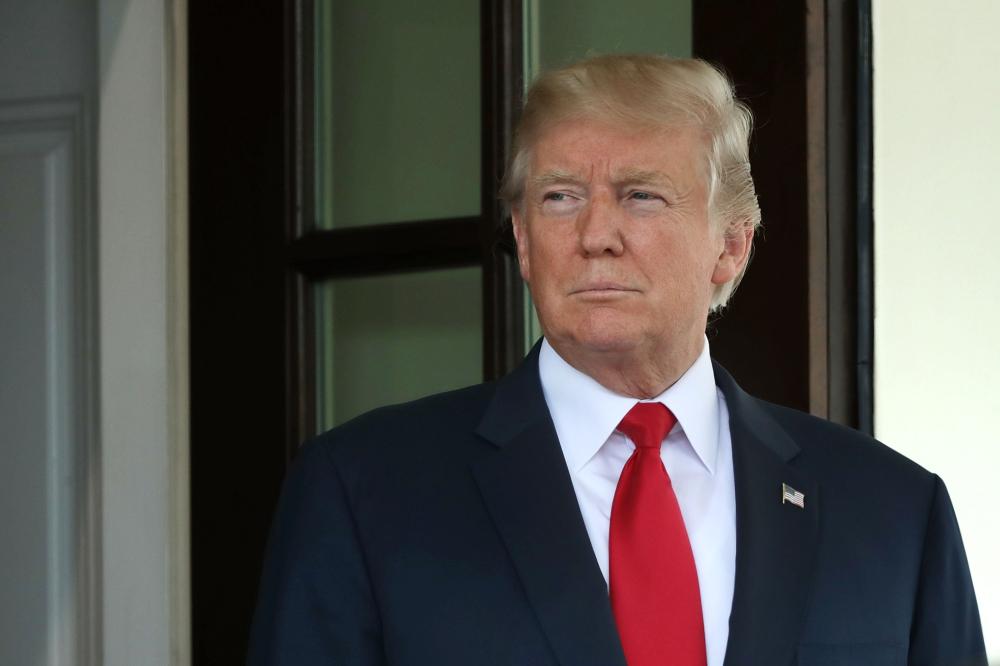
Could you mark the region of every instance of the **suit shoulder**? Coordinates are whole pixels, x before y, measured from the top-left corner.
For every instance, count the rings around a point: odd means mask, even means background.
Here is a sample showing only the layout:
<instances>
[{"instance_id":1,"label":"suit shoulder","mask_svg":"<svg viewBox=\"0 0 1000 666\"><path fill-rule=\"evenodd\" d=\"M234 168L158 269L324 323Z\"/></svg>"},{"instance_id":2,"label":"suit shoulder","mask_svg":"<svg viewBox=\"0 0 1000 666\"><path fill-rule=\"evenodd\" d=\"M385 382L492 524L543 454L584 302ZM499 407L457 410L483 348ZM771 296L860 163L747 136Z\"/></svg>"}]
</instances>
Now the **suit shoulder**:
<instances>
[{"instance_id":1,"label":"suit shoulder","mask_svg":"<svg viewBox=\"0 0 1000 666\"><path fill-rule=\"evenodd\" d=\"M760 404L783 428L793 439L802 451L803 456L821 471L829 473L838 472L896 481L918 486L931 492L937 477L926 469L889 446L869 435L798 410L759 400Z\"/></svg>"},{"instance_id":2,"label":"suit shoulder","mask_svg":"<svg viewBox=\"0 0 1000 666\"><path fill-rule=\"evenodd\" d=\"M380 457L395 455L448 443L474 432L494 391L493 383L486 383L432 395L408 402L380 407L362 414L317 436L304 444L302 448L315 448L324 450L337 461L348 462L374 456Z\"/></svg>"}]
</instances>

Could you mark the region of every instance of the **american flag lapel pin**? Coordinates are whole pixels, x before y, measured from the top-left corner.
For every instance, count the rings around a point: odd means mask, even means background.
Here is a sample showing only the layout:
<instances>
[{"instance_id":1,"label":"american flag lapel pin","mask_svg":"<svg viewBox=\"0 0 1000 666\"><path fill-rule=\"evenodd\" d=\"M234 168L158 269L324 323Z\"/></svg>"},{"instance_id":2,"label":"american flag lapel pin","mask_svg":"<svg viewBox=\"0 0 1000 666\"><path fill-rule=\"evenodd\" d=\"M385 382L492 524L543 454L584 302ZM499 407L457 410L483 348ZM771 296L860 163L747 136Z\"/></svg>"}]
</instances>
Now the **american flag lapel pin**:
<instances>
[{"instance_id":1,"label":"american flag lapel pin","mask_svg":"<svg viewBox=\"0 0 1000 666\"><path fill-rule=\"evenodd\" d=\"M782 504L786 503L790 503L800 508L800 509L804 508L804 494L801 492L791 487L784 483L782 483Z\"/></svg>"}]
</instances>

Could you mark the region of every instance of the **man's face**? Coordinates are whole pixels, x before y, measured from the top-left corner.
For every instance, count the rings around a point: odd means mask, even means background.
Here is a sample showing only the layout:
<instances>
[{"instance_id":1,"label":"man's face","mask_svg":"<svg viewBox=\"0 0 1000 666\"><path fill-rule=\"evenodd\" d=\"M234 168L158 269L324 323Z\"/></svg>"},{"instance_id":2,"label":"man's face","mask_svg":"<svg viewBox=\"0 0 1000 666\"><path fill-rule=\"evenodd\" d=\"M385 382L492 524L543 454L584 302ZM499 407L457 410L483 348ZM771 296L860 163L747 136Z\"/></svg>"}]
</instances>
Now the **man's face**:
<instances>
[{"instance_id":1,"label":"man's face","mask_svg":"<svg viewBox=\"0 0 1000 666\"><path fill-rule=\"evenodd\" d=\"M522 206L513 216L522 276L528 282L546 338L570 363L574 354L651 355L666 353L695 357L699 351L714 287L731 279L744 261L747 248L735 247L709 222L704 135L695 128L683 127L660 130L630 130L596 120L572 120L552 126L535 145Z\"/></svg>"}]
</instances>

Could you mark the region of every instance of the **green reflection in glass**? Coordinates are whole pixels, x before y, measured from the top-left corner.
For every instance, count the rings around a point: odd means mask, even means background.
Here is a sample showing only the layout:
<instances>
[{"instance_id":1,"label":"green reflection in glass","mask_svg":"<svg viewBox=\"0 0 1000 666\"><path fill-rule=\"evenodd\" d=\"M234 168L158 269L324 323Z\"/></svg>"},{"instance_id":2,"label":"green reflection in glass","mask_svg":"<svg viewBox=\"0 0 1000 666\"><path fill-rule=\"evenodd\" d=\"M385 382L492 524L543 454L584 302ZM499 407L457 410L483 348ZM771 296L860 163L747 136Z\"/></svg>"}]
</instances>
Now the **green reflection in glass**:
<instances>
[{"instance_id":1,"label":"green reflection in glass","mask_svg":"<svg viewBox=\"0 0 1000 666\"><path fill-rule=\"evenodd\" d=\"M431 2L400 2L396 0L317 0L315 4L315 193L316 227L328 229L377 223L480 215L480 116L479 3L466 0L435 0Z\"/></svg>"},{"instance_id":2,"label":"green reflection in glass","mask_svg":"<svg viewBox=\"0 0 1000 666\"><path fill-rule=\"evenodd\" d=\"M590 55L612 53L641 52L658 53L690 58L692 47L692 0L618 0L612 3L605 0L523 0L523 56L526 86L541 71L567 65ZM525 348L529 349L543 334L529 293L525 285Z\"/></svg>"},{"instance_id":3,"label":"green reflection in glass","mask_svg":"<svg viewBox=\"0 0 1000 666\"><path fill-rule=\"evenodd\" d=\"M612 3L605 0L524 0L526 64L529 74L536 75L538 67L545 69L562 66L594 54L637 52L659 53L683 57L691 56L692 32L692 0L618 0Z\"/></svg>"},{"instance_id":4,"label":"green reflection in glass","mask_svg":"<svg viewBox=\"0 0 1000 666\"><path fill-rule=\"evenodd\" d=\"M317 353L317 416L319 430L325 430L377 406L414 399L424 395L482 382L481 285L481 268L475 267L376 277L343 279L326 282L316 287Z\"/></svg>"}]
</instances>

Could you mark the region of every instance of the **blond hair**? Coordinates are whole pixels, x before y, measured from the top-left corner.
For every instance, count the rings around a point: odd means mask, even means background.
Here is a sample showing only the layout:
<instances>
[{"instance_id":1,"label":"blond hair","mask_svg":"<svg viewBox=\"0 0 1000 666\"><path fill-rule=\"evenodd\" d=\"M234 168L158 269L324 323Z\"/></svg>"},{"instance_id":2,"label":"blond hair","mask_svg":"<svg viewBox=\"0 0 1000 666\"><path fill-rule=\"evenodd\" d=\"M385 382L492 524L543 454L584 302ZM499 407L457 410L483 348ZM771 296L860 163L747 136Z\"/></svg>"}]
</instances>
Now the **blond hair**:
<instances>
[{"instance_id":1,"label":"blond hair","mask_svg":"<svg viewBox=\"0 0 1000 666\"><path fill-rule=\"evenodd\" d=\"M641 54L595 56L564 68L544 73L531 86L515 133L510 160L500 196L510 208L521 207L532 156L532 148L543 133L555 124L573 119L598 119L622 125L659 127L692 126L700 128L706 134L709 219L726 235L741 234L760 225L761 217L749 164L749 140L752 127L752 116L749 108L735 97L732 83L722 72L703 60ZM726 304L747 269L745 264L731 281L716 287L711 304L712 311Z\"/></svg>"}]
</instances>

